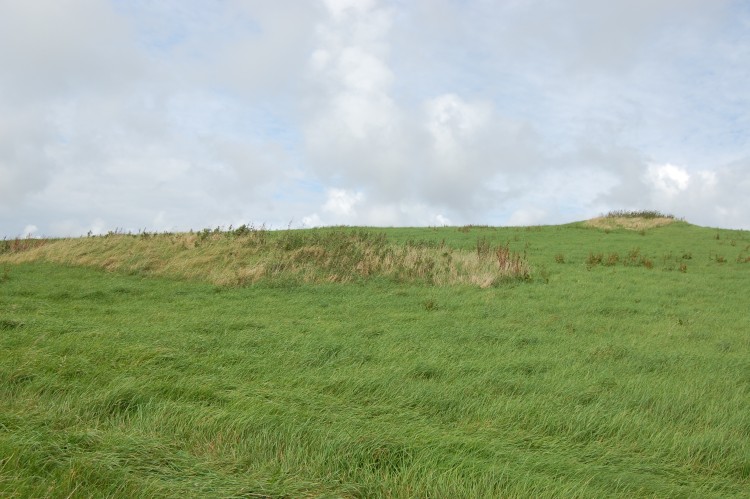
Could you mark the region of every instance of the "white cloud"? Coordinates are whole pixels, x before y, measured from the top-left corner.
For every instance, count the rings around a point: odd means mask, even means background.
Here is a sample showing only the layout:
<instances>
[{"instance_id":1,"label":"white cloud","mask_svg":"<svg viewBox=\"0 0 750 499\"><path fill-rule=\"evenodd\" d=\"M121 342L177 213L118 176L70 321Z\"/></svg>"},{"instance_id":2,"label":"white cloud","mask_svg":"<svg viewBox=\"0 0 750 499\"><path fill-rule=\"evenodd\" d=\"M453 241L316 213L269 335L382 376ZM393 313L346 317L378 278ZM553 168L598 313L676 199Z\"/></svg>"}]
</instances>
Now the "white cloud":
<instances>
[{"instance_id":1,"label":"white cloud","mask_svg":"<svg viewBox=\"0 0 750 499\"><path fill-rule=\"evenodd\" d=\"M327 195L327 199L322 208L325 212L328 212L338 217L351 217L356 215L355 207L364 200L364 195L360 192L353 192L342 189L329 189Z\"/></svg>"},{"instance_id":2,"label":"white cloud","mask_svg":"<svg viewBox=\"0 0 750 499\"><path fill-rule=\"evenodd\" d=\"M28 238L32 237L37 234L39 230L37 226L35 225L30 224L30 225L25 226L22 232L22 237Z\"/></svg>"},{"instance_id":3,"label":"white cloud","mask_svg":"<svg viewBox=\"0 0 750 499\"><path fill-rule=\"evenodd\" d=\"M437 214L435 217L435 221L437 225L448 226L452 225L450 219L446 217L441 214Z\"/></svg>"},{"instance_id":4,"label":"white cloud","mask_svg":"<svg viewBox=\"0 0 750 499\"><path fill-rule=\"evenodd\" d=\"M461 152L459 150L468 145L478 132L489 124L491 115L491 105L484 103L469 104L455 94L446 94L430 100L426 103L427 127L432 137L436 154L447 158Z\"/></svg>"},{"instance_id":5,"label":"white cloud","mask_svg":"<svg viewBox=\"0 0 750 499\"><path fill-rule=\"evenodd\" d=\"M344 2L332 4L332 17L317 25L318 45L312 52L309 77L311 84L307 92L308 112L304 126L304 140L311 168L326 181L333 180L354 188L363 184L371 184L375 191L387 191L399 185L399 174L407 172L408 144L405 116L390 94L393 77L386 60L388 53L386 40L391 24L391 11L376 8L374 3Z\"/></svg>"},{"instance_id":6,"label":"white cloud","mask_svg":"<svg viewBox=\"0 0 750 499\"><path fill-rule=\"evenodd\" d=\"M351 15L353 13L357 14L365 12L373 8L376 3L376 0L324 0L324 3L336 21L343 21L347 16L347 14Z\"/></svg>"},{"instance_id":7,"label":"white cloud","mask_svg":"<svg viewBox=\"0 0 750 499\"><path fill-rule=\"evenodd\" d=\"M302 228L312 228L319 227L323 225L323 223L320 217L317 213L313 213L313 214L306 216L302 218Z\"/></svg>"},{"instance_id":8,"label":"white cloud","mask_svg":"<svg viewBox=\"0 0 750 499\"><path fill-rule=\"evenodd\" d=\"M15 99L30 100L66 97L70 98L90 92L100 92L104 89L121 88L128 85L142 70L132 43L128 23L113 10L110 3L93 0L40 0L32 2L7 0L2 3L3 14L0 18L0 67L3 73L0 88Z\"/></svg>"},{"instance_id":9,"label":"white cloud","mask_svg":"<svg viewBox=\"0 0 750 499\"><path fill-rule=\"evenodd\" d=\"M514 211L508 220L508 225L515 226L522 226L537 225L542 222L547 214L544 210L537 208L527 208Z\"/></svg>"},{"instance_id":10,"label":"white cloud","mask_svg":"<svg viewBox=\"0 0 750 499\"><path fill-rule=\"evenodd\" d=\"M750 218L747 192L750 151L746 138L750 117L750 40L747 35L750 10L741 2L684 0L456 2L452 0L322 0L314 2L242 0L209 3L197 1L0 0L0 233L18 235L32 219L40 234L65 235L121 229L183 229L254 222L282 227L299 218L303 224L441 225L445 223L558 223L618 208L657 208L702 224L746 227Z\"/></svg>"},{"instance_id":11,"label":"white cloud","mask_svg":"<svg viewBox=\"0 0 750 499\"><path fill-rule=\"evenodd\" d=\"M649 165L646 174L646 180L658 191L669 197L674 196L687 189L690 183L691 175L683 168L668 163L661 165Z\"/></svg>"}]
</instances>

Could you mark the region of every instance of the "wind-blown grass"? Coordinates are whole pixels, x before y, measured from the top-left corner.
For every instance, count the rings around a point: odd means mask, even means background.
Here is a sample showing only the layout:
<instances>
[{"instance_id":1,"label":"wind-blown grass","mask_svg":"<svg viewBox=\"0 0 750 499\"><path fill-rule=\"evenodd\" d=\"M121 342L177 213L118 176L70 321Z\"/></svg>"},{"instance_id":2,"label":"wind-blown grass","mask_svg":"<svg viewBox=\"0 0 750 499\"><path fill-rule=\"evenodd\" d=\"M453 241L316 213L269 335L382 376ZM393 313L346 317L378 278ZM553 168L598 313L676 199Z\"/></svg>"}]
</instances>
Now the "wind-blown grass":
<instances>
[{"instance_id":1,"label":"wind-blown grass","mask_svg":"<svg viewBox=\"0 0 750 499\"><path fill-rule=\"evenodd\" d=\"M391 243L385 234L367 230L342 229L298 230L275 232L243 226L233 231L206 231L186 234L112 234L101 237L36 241L32 244L24 241L7 241L0 254L5 253L7 260L17 263L42 260L74 265L92 266L128 273L204 280L221 285L243 285L266 280L287 280L301 283L348 282L379 278L400 282L420 282L437 285L473 284L482 287L497 285L507 280L530 279L530 267L523 257L502 245L492 246L485 240L477 251L459 250L435 241L410 241L400 244Z\"/></svg>"},{"instance_id":2,"label":"wind-blown grass","mask_svg":"<svg viewBox=\"0 0 750 499\"><path fill-rule=\"evenodd\" d=\"M436 287L431 281L371 277L329 282L263 278L243 287L218 285L206 273L155 275L161 267L155 252L150 269L113 265L114 272L103 272L98 260L73 266L48 261L53 255L37 254L32 262L18 263L14 260L57 244L0 255L0 423L0 497L745 497L750 486L750 291L750 232L700 228L677 222L640 232L593 230L580 223L552 227L498 228L385 229L385 245L476 255L499 266L498 247L525 258L545 279L516 280L483 289L470 283ZM109 259L150 242L167 256L178 250L159 236L76 239L75 256L107 249ZM218 265L217 256L242 239L212 232L185 236L208 265ZM267 246L289 257L312 241L296 233L267 233Z\"/></svg>"}]
</instances>

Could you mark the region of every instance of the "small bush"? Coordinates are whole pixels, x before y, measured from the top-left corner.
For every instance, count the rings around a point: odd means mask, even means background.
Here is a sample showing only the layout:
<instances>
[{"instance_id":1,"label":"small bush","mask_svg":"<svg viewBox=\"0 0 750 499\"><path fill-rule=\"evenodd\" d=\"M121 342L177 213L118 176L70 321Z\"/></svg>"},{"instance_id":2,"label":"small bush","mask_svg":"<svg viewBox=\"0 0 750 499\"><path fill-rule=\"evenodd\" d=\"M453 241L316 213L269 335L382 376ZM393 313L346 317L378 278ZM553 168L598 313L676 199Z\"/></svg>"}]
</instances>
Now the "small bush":
<instances>
[{"instance_id":1,"label":"small bush","mask_svg":"<svg viewBox=\"0 0 750 499\"><path fill-rule=\"evenodd\" d=\"M530 274L525 258L518 254L511 251L508 245L504 246L501 245L496 248L495 253L497 259L498 267L502 275L517 277L523 279L527 279Z\"/></svg>"},{"instance_id":2,"label":"small bush","mask_svg":"<svg viewBox=\"0 0 750 499\"><path fill-rule=\"evenodd\" d=\"M590 252L586 260L586 264L589 269L597 265L614 266L621 262L626 266L641 266L651 269L654 265L652 260L642 255L640 249L636 247L630 250L624 258L621 258L619 254L615 252L606 255L600 252L598 253Z\"/></svg>"},{"instance_id":3,"label":"small bush","mask_svg":"<svg viewBox=\"0 0 750 499\"><path fill-rule=\"evenodd\" d=\"M556 263L563 264L566 262L564 254L560 253L556 254L555 257L554 256Z\"/></svg>"},{"instance_id":4,"label":"small bush","mask_svg":"<svg viewBox=\"0 0 750 499\"><path fill-rule=\"evenodd\" d=\"M640 248L636 247L631 249L628 253L626 260L623 263L626 265L638 265L640 261L641 257Z\"/></svg>"},{"instance_id":5,"label":"small bush","mask_svg":"<svg viewBox=\"0 0 750 499\"><path fill-rule=\"evenodd\" d=\"M604 257L602 253L596 253L590 252L587 258L586 262L587 266L592 267L598 265L602 263Z\"/></svg>"}]
</instances>

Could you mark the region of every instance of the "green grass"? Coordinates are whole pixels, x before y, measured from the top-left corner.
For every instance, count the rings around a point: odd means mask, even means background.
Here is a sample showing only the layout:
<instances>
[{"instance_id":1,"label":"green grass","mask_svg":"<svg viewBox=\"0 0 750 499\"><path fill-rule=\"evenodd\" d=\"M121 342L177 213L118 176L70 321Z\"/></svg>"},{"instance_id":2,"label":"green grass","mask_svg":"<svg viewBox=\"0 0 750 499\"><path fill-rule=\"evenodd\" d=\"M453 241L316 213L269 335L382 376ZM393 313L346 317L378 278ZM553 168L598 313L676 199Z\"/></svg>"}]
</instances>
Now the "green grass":
<instances>
[{"instance_id":1,"label":"green grass","mask_svg":"<svg viewBox=\"0 0 750 499\"><path fill-rule=\"evenodd\" d=\"M148 266L99 268L51 262L49 255L23 262L21 256L36 248L7 249L0 259L0 497L627 497L642 496L747 497L750 481L750 232L707 229L678 222L645 231L594 229L578 223L561 226L517 228L378 229L392 246L448 248L457 254L506 245L529 262L529 279L503 280L490 287L371 274L343 283L308 282L291 274L267 275L250 285L218 284L211 273L168 273L155 260ZM236 244L220 234L214 242L216 255ZM157 246L176 236L155 236L148 241ZM99 245L104 237L73 242ZM275 232L268 237L299 237Z\"/></svg>"}]
</instances>

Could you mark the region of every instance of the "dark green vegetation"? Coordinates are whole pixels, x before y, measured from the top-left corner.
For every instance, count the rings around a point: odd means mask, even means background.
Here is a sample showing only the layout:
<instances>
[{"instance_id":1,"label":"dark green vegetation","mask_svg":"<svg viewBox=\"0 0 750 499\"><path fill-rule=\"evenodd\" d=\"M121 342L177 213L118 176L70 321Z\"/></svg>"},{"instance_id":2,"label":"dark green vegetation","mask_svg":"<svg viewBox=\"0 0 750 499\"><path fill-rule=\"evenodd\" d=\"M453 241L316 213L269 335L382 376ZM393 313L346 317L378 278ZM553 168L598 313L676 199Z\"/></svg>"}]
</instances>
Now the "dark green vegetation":
<instances>
[{"instance_id":1,"label":"dark green vegetation","mask_svg":"<svg viewBox=\"0 0 750 499\"><path fill-rule=\"evenodd\" d=\"M327 496L362 497L617 497L652 496L747 497L750 477L750 232L701 228L678 222L645 230L600 229L579 225L499 229L484 227L381 230L390 243L452 248L456 255L503 247L528 258L528 278L505 280L487 288L459 283L442 285L375 274L343 283L321 283L270 275L245 286L215 284L210 275L157 273L159 266L99 266L121 270L109 271L20 257L36 247L6 249L0 263L0 497L170 496L205 497ZM157 246L166 235L148 239Z\"/></svg>"}]
</instances>

